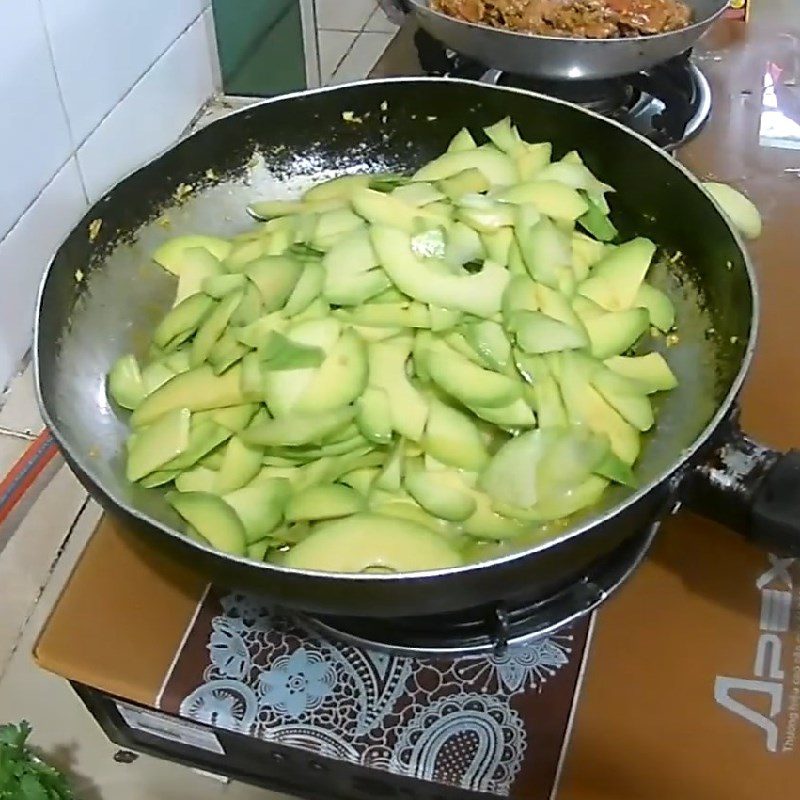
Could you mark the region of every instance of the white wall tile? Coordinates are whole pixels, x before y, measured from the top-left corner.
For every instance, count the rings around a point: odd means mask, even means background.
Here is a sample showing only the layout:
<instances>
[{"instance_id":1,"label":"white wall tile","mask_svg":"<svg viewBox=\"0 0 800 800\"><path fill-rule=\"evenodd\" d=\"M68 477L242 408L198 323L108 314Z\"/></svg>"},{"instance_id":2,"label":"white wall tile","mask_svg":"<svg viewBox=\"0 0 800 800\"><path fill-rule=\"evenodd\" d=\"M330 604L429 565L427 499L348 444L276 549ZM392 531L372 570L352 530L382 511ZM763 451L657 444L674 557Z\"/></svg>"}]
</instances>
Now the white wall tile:
<instances>
[{"instance_id":1,"label":"white wall tile","mask_svg":"<svg viewBox=\"0 0 800 800\"><path fill-rule=\"evenodd\" d=\"M399 23L389 18L383 8L379 6L373 13L366 25L364 29L365 32L382 32L395 33L400 27Z\"/></svg>"},{"instance_id":2,"label":"white wall tile","mask_svg":"<svg viewBox=\"0 0 800 800\"><path fill-rule=\"evenodd\" d=\"M71 158L55 176L19 221L0 243L0 386L5 386L18 369L18 364L30 346L35 302L39 282L46 266L55 251L87 208L75 159Z\"/></svg>"},{"instance_id":3,"label":"white wall tile","mask_svg":"<svg viewBox=\"0 0 800 800\"><path fill-rule=\"evenodd\" d=\"M316 0L317 22L320 29L353 31L358 32L362 30L376 8L376 0Z\"/></svg>"},{"instance_id":4,"label":"white wall tile","mask_svg":"<svg viewBox=\"0 0 800 800\"><path fill-rule=\"evenodd\" d=\"M136 0L132 2L109 0L41 0L59 81L76 146L84 140L100 121L178 36L201 12L206 5L205 0ZM5 6L34 6L33 0L5 4Z\"/></svg>"},{"instance_id":5,"label":"white wall tile","mask_svg":"<svg viewBox=\"0 0 800 800\"><path fill-rule=\"evenodd\" d=\"M359 35L352 48L340 64L330 82L336 84L360 80L366 78L392 39L395 34L380 32L366 32Z\"/></svg>"},{"instance_id":6,"label":"white wall tile","mask_svg":"<svg viewBox=\"0 0 800 800\"><path fill-rule=\"evenodd\" d=\"M335 31L319 30L319 47L321 80L323 84L328 83L349 50L353 45L357 37L355 33L343 31Z\"/></svg>"},{"instance_id":7,"label":"white wall tile","mask_svg":"<svg viewBox=\"0 0 800 800\"><path fill-rule=\"evenodd\" d=\"M71 150L69 132L60 98L38 4L30 0L3 3L0 12L0 127L0 240L66 160Z\"/></svg>"},{"instance_id":8,"label":"white wall tile","mask_svg":"<svg viewBox=\"0 0 800 800\"><path fill-rule=\"evenodd\" d=\"M213 91L213 78L209 55L205 20L201 17L172 46L133 88L125 98L103 121L78 150L77 156L90 201L94 202L119 179L169 147L180 135Z\"/></svg>"}]
</instances>

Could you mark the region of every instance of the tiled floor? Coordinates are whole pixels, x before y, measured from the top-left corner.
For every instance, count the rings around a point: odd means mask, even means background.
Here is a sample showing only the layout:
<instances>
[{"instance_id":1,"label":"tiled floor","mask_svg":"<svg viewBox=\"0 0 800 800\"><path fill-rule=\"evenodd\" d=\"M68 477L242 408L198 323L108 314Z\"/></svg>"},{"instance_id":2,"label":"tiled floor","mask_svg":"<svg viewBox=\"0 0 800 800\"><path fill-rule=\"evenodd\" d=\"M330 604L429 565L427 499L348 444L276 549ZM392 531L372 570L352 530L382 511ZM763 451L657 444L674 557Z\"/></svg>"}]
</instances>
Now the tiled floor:
<instances>
[{"instance_id":1,"label":"tiled floor","mask_svg":"<svg viewBox=\"0 0 800 800\"><path fill-rule=\"evenodd\" d=\"M318 35L322 84L342 83L363 78L372 68L391 40L397 29L395 23L389 20L375 0L316 0Z\"/></svg>"},{"instance_id":2,"label":"tiled floor","mask_svg":"<svg viewBox=\"0 0 800 800\"><path fill-rule=\"evenodd\" d=\"M225 784L182 767L142 756L130 764L116 763L113 758L116 748L108 741L65 682L34 667L30 650L42 625L99 518L100 512L58 457L52 461L6 520L0 519L0 722L28 719L34 727L34 745L73 776L78 797L82 800L174 800L180 798L245 800L280 796L239 784ZM365 77L394 35L395 28L373 0L317 0L323 83L339 83ZM6 395L0 398L0 483L44 428L35 401L31 368L27 368L12 384ZM197 120L202 125L241 106L245 101L235 99L215 101Z\"/></svg>"}]
</instances>

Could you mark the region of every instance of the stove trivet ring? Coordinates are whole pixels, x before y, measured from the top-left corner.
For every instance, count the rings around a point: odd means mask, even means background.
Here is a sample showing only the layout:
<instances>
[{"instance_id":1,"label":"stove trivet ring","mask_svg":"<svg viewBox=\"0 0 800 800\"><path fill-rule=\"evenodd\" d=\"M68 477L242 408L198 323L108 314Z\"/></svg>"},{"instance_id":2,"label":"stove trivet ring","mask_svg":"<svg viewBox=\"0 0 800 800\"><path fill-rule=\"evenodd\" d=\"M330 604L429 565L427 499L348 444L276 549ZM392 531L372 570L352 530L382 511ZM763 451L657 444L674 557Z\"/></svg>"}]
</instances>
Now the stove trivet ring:
<instances>
[{"instance_id":1,"label":"stove trivet ring","mask_svg":"<svg viewBox=\"0 0 800 800\"><path fill-rule=\"evenodd\" d=\"M518 608L506 604L478 612L474 618L467 616L465 622L449 627L435 624L433 634L427 626L417 635L406 619L393 626L389 619L340 618L299 615L305 624L326 637L359 647L405 657L446 658L483 654L501 655L511 648L519 648L558 632L590 614L627 580L645 558L660 527L660 519L626 541L616 550L588 567L583 577L546 600Z\"/></svg>"}]
</instances>

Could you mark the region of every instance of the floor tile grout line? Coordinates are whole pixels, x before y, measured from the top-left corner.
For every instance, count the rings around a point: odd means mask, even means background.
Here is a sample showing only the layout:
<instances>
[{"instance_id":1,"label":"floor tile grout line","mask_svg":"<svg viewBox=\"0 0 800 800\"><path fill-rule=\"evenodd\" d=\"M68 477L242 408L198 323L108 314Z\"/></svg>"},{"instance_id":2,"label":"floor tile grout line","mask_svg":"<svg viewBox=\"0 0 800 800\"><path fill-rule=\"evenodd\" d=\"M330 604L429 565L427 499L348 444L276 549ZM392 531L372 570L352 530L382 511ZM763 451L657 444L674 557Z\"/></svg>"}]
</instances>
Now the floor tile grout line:
<instances>
[{"instance_id":1,"label":"floor tile grout line","mask_svg":"<svg viewBox=\"0 0 800 800\"><path fill-rule=\"evenodd\" d=\"M21 431L0 425L0 437L4 436L30 442L35 440L38 436L38 434L29 433L25 431Z\"/></svg>"},{"instance_id":2,"label":"floor tile grout line","mask_svg":"<svg viewBox=\"0 0 800 800\"><path fill-rule=\"evenodd\" d=\"M367 26L375 14L380 8L376 3L375 7L369 15L359 30L355 32L356 34L348 49L339 61L333 71L329 79L331 80L335 78L339 70L347 57L352 52L361 36L365 33L382 33L380 32L366 31ZM350 31L339 31L342 32L352 32Z\"/></svg>"},{"instance_id":3,"label":"floor tile grout line","mask_svg":"<svg viewBox=\"0 0 800 800\"><path fill-rule=\"evenodd\" d=\"M0 673L0 681L2 681L6 670L10 664L21 642L28 625L51 578L72 537L77 525L89 506L90 498L87 493L70 525L64 538L59 545L39 588L36 596L18 630L17 635L11 646L5 661L5 667Z\"/></svg>"}]
</instances>

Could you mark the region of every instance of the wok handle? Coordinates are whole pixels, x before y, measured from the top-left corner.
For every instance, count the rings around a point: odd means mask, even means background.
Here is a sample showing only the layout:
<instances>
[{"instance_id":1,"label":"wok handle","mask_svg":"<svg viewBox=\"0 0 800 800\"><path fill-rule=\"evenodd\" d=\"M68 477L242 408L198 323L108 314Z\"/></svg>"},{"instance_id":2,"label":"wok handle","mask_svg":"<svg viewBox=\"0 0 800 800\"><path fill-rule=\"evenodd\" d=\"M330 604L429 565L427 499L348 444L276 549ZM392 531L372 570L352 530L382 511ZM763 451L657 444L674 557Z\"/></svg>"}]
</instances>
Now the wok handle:
<instances>
[{"instance_id":1,"label":"wok handle","mask_svg":"<svg viewBox=\"0 0 800 800\"><path fill-rule=\"evenodd\" d=\"M734 421L722 445L713 451L707 461L694 469L684 486L683 503L697 513L721 523L775 554L782 556L800 556L800 451L796 450L780 453L762 445L747 436Z\"/></svg>"}]
</instances>

